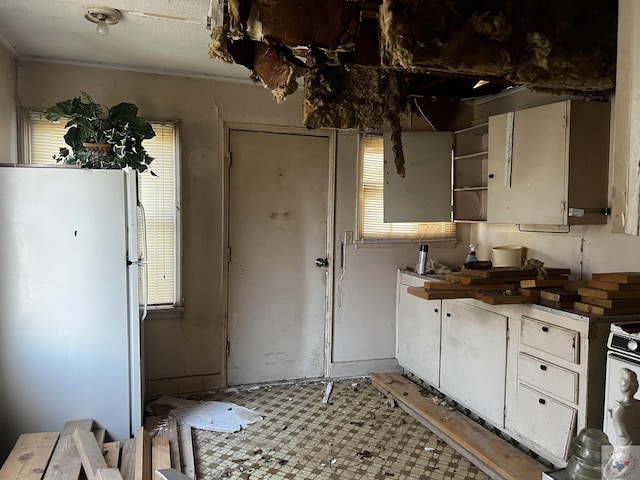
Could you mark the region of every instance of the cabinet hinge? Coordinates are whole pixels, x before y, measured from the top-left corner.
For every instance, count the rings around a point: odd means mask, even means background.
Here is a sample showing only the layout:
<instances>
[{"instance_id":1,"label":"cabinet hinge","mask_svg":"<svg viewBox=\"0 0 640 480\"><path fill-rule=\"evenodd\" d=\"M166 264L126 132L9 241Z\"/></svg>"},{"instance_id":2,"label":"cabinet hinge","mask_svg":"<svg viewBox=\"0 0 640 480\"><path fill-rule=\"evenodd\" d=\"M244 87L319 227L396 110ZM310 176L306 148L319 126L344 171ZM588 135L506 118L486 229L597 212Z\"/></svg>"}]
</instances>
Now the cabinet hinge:
<instances>
[{"instance_id":1,"label":"cabinet hinge","mask_svg":"<svg viewBox=\"0 0 640 480\"><path fill-rule=\"evenodd\" d=\"M229 263L231 262L231 258L232 252L230 247L229 246L226 250L226 262Z\"/></svg>"},{"instance_id":2,"label":"cabinet hinge","mask_svg":"<svg viewBox=\"0 0 640 480\"><path fill-rule=\"evenodd\" d=\"M228 151L226 155L227 165L229 167L233 166L232 165L232 152L230 151Z\"/></svg>"},{"instance_id":3,"label":"cabinet hinge","mask_svg":"<svg viewBox=\"0 0 640 480\"><path fill-rule=\"evenodd\" d=\"M226 356L229 357L230 355L230 344L229 340L227 340L226 345Z\"/></svg>"}]
</instances>

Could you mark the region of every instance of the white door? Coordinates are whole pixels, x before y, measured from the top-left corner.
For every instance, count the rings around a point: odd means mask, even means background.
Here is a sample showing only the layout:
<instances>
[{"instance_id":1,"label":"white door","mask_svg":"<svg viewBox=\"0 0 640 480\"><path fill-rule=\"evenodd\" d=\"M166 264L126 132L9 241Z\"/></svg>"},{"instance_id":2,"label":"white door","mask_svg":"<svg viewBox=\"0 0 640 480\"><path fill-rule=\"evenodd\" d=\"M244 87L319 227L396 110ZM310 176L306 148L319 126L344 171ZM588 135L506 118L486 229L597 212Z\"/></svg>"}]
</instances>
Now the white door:
<instances>
[{"instance_id":1,"label":"white door","mask_svg":"<svg viewBox=\"0 0 640 480\"><path fill-rule=\"evenodd\" d=\"M327 228L329 161L329 139L325 137L231 130L230 135L230 148L232 159L229 176L229 244L231 255L228 272L228 337L227 384L232 385L322 376L324 371L325 322L327 306L327 266L316 266L316 259L327 258Z\"/></svg>"}]
</instances>

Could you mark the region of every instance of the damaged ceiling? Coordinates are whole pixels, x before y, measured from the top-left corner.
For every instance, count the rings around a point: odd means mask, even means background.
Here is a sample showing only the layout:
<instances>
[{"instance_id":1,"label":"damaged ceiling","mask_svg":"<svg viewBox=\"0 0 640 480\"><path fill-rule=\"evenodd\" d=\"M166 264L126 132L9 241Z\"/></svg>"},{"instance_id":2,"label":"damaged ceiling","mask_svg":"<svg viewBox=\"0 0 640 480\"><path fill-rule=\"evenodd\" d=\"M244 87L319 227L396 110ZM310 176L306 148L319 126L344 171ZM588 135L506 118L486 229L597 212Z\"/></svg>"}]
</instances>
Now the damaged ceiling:
<instances>
[{"instance_id":1,"label":"damaged ceiling","mask_svg":"<svg viewBox=\"0 0 640 480\"><path fill-rule=\"evenodd\" d=\"M408 111L413 100L429 116L429 107L442 100L459 100L498 92L514 84L552 92L591 95L606 93L614 88L617 26L617 0L464 0L384 0L378 1L327 0L319 1L291 0L226 0L223 24L213 28L209 57L246 66L255 80L263 83L279 103L297 89L297 78L304 77L304 122L307 127L378 129L386 121L398 141L400 134L400 116ZM398 173L403 174L401 147L397 140L396 161ZM485 85L476 86L481 79Z\"/></svg>"}]
</instances>

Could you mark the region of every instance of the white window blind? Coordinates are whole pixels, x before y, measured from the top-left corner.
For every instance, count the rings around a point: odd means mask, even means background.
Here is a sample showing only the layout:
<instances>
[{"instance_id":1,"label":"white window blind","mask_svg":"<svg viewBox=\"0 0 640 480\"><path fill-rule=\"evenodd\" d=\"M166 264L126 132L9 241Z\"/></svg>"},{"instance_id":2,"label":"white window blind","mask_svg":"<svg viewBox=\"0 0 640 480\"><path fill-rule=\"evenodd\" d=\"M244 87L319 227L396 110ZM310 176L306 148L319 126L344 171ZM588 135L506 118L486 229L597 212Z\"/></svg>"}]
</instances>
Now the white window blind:
<instances>
[{"instance_id":1,"label":"white window blind","mask_svg":"<svg viewBox=\"0 0 640 480\"><path fill-rule=\"evenodd\" d=\"M146 173L139 176L139 198L145 210L146 217L148 264L148 292L150 305L171 305L177 302L176 285L176 183L176 130L174 125L152 124L156 135L151 139L144 141L144 147L153 158L151 169L158 177Z\"/></svg>"},{"instance_id":2,"label":"white window blind","mask_svg":"<svg viewBox=\"0 0 640 480\"><path fill-rule=\"evenodd\" d=\"M177 201L178 197L177 182L177 130L175 124L165 124L151 123L157 136L144 142L144 147L154 159L150 168L158 177L145 173L139 176L139 198L145 209L147 232L148 272L148 305L173 305L178 303L177 274L177 242L178 234ZM40 115L34 114L29 117L29 147L30 163L54 163L53 154L58 152L60 147L65 147L64 135L66 131L64 121L50 122Z\"/></svg>"},{"instance_id":3,"label":"white window blind","mask_svg":"<svg viewBox=\"0 0 640 480\"><path fill-rule=\"evenodd\" d=\"M456 224L452 222L408 223L383 223L383 204L384 167L383 139L379 137L370 137L362 136L360 143L359 207L359 239L364 242L399 240L435 241L452 242L456 240Z\"/></svg>"}]
</instances>

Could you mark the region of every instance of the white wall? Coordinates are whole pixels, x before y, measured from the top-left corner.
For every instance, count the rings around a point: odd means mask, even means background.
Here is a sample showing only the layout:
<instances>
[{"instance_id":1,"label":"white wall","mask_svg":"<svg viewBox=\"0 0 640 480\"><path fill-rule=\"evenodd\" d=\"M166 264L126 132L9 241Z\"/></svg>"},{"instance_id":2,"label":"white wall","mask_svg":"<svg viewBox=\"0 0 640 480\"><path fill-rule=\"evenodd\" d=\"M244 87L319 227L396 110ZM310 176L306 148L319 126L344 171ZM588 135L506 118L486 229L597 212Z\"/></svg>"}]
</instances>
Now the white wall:
<instances>
[{"instance_id":1,"label":"white wall","mask_svg":"<svg viewBox=\"0 0 640 480\"><path fill-rule=\"evenodd\" d=\"M0 152L0 163L17 163L17 119L16 96L16 63L14 58L0 41Z\"/></svg>"},{"instance_id":2,"label":"white wall","mask_svg":"<svg viewBox=\"0 0 640 480\"><path fill-rule=\"evenodd\" d=\"M18 63L18 90L20 101L26 108L41 109L86 90L98 102L109 106L124 100L140 106L140 114L150 120L180 119L182 167L183 217L183 285L185 308L182 314L152 315L145 324L147 393L155 394L206 390L221 387L223 360L223 319L225 304L222 273L224 153L223 122L233 122L295 127L302 127L302 93L298 92L281 105L276 104L267 90L260 86L230 83L29 61ZM336 277L335 325L333 339L334 349L332 375L358 375L395 365L395 268L416 264L417 247L357 249L351 245L346 252L347 269L340 283L338 270ZM353 132L340 133L337 146L336 203L336 246L344 230L355 230L357 167L357 137ZM461 264L468 244L469 227L461 225L462 245L459 250L431 248L430 257L446 263ZM335 251L334 269L338 267L339 252Z\"/></svg>"},{"instance_id":3,"label":"white wall","mask_svg":"<svg viewBox=\"0 0 640 480\"><path fill-rule=\"evenodd\" d=\"M415 266L418 256L418 245L397 247L359 246L351 245L345 246L344 265L344 275L340 267L340 243L345 231L356 232L358 135L354 132L343 131L338 134L336 201L336 227L334 263L335 278L333 360L332 374L336 376L353 375L389 368L397 363L383 360L395 359L395 317L396 269L400 267ZM458 223L458 248L438 247L432 243L428 258L437 260L454 268L459 268L467 252L470 226Z\"/></svg>"},{"instance_id":4,"label":"white wall","mask_svg":"<svg viewBox=\"0 0 640 480\"><path fill-rule=\"evenodd\" d=\"M640 271L640 256L637 252L640 248L640 237L611 233L611 225L589 226L572 226L569 233L540 233L520 232L516 225L478 224L472 233L472 240L479 242L478 259L491 260L491 247L501 245L520 245L526 247L527 258L535 258L543 261L546 266L571 268L573 278L589 279L592 273L620 271Z\"/></svg>"}]
</instances>

